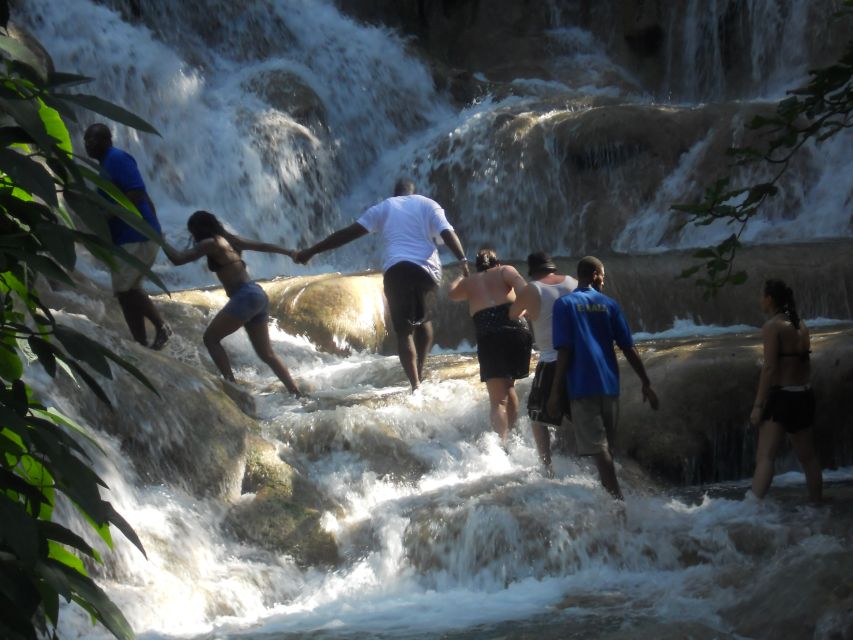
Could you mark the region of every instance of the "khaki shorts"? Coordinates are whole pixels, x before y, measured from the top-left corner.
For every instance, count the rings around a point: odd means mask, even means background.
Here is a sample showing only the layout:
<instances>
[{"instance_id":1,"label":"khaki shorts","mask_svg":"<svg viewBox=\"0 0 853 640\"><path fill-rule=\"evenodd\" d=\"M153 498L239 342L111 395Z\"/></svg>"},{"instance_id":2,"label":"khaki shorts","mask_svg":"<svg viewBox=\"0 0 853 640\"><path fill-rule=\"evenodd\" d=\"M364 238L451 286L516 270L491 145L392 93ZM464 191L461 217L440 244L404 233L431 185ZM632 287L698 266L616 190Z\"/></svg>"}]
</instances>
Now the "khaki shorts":
<instances>
[{"instance_id":1,"label":"khaki shorts","mask_svg":"<svg viewBox=\"0 0 853 640\"><path fill-rule=\"evenodd\" d=\"M116 257L116 264L111 276L113 293L120 293L140 288L145 274L134 266ZM161 246L153 241L143 241L119 245L119 247L150 268L154 263Z\"/></svg>"},{"instance_id":2,"label":"khaki shorts","mask_svg":"<svg viewBox=\"0 0 853 640\"><path fill-rule=\"evenodd\" d=\"M571 413L575 431L577 450L578 455L585 456L608 452L615 437L619 411L618 397L612 396L591 396L571 400Z\"/></svg>"}]
</instances>

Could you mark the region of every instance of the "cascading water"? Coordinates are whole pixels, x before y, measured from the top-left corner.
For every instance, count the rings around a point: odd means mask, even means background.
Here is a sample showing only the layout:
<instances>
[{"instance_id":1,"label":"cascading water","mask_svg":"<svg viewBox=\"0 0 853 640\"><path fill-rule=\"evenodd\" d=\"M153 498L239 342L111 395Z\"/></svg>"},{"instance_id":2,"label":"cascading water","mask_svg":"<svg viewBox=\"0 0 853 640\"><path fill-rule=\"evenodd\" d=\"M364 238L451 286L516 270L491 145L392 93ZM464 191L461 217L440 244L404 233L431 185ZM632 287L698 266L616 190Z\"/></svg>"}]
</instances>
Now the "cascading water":
<instances>
[{"instance_id":1,"label":"cascading water","mask_svg":"<svg viewBox=\"0 0 853 640\"><path fill-rule=\"evenodd\" d=\"M782 633L795 615L809 620L819 638L849 630L850 511L796 507L803 483L797 473L776 480L782 500L761 505L741 500L746 484L719 485L704 496L690 489L663 490L627 462L619 470L628 496L623 513L599 487L594 470L572 458L557 456L555 480L542 477L526 420L506 453L488 430L488 403L470 354L433 355L422 391L410 396L396 358L358 352L346 358L320 352L308 340L273 329L275 349L315 398L304 406L283 396L241 332L225 340L239 380L253 394L258 421L251 428L321 496L319 522L338 544L334 568L314 565L235 536L235 519L262 491L239 485L247 455L234 449L218 494L179 475L204 477L197 450L183 446L197 416L186 393L215 387L198 339L177 333L162 357L191 365L177 373L162 401L108 382L110 397L136 400L121 407L123 428L97 435L107 454L96 459L113 501L141 536L148 560L121 539L98 576L143 638L428 637L658 637L683 633L697 637L765 637ZM442 203L469 249L488 241L506 256L521 257L534 248L574 252L603 249L664 250L712 242L722 229L672 231L669 203L699 192L721 146L713 121L742 122L741 104L711 114L700 102L775 98L802 79L817 37L806 24L832 4L751 0L732 16L731 2L689 3L662 15L667 84L645 87L643 75L625 65L594 22L613 23L613 13L594 13L584 26L571 23L573 3L552 2L553 78L520 78L502 88L510 95L486 98L459 110L434 86L430 71L397 34L349 20L327 0L179 3L157 0L141 3L142 17L124 16L125 2L27 0L17 17L43 42L59 69L94 76L92 91L126 106L155 124L164 137L142 136L119 126L115 142L136 155L168 234L182 236L187 213L199 207L216 211L239 233L290 246L314 241L387 193L396 175L405 170ZM779 206L752 228L748 239L765 242L850 235L853 163L850 145L839 138L808 152ZM254 276L378 266L375 247L364 243L317 259L306 269L247 254ZM42 397L79 421L101 426L83 394L57 388L36 370L28 377ZM122 329L103 330L105 304L83 297L71 322L126 351ZM721 19L743 39L746 83L729 82L719 28ZM219 300L212 295L170 311L198 334ZM79 610L67 606L61 618L62 638L103 636ZM201 265L176 271L163 262L156 269L172 287L209 284ZM812 583L794 598L778 589L807 572ZM172 371L165 361L154 360L151 371ZM846 487L850 471L828 476ZM106 276L89 266L85 270L102 283Z\"/></svg>"}]
</instances>

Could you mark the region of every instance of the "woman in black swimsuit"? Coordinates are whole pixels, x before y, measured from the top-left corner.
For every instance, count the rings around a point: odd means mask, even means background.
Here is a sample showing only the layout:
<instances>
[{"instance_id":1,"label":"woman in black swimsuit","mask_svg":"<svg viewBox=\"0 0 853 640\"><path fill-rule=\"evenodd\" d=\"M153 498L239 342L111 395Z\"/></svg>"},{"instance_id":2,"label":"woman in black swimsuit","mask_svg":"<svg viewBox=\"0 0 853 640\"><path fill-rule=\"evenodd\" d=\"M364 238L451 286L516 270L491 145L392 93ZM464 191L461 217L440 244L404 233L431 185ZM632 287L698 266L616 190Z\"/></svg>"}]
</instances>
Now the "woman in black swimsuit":
<instances>
[{"instance_id":1,"label":"woman in black swimsuit","mask_svg":"<svg viewBox=\"0 0 853 640\"><path fill-rule=\"evenodd\" d=\"M532 343L532 335L525 320L509 318L509 309L519 293L525 288L526 282L514 267L500 264L494 250L486 248L479 251L476 260L477 273L466 277L460 277L451 284L448 296L451 300L468 302L469 312L474 323L477 339L477 353L480 366L480 378L486 385L490 402L490 419L493 430L500 436L501 442L505 444L509 428L513 428L518 416L519 403L515 387L515 380L528 377Z\"/></svg>"},{"instance_id":2,"label":"woman in black swimsuit","mask_svg":"<svg viewBox=\"0 0 853 640\"><path fill-rule=\"evenodd\" d=\"M293 251L275 245L247 240L227 232L217 217L206 211L197 211L189 217L187 226L195 242L192 247L184 251L179 251L164 241L164 251L173 264L182 265L206 256L209 269L217 275L229 298L229 302L213 319L204 334L203 340L215 364L225 379L234 383L234 377L227 354L220 341L244 326L256 354L273 370L289 392L297 396L302 395L283 361L275 354L270 343L267 312L269 300L263 289L250 278L241 256L241 251L250 250L286 255L292 258Z\"/></svg>"},{"instance_id":3,"label":"woman in black swimsuit","mask_svg":"<svg viewBox=\"0 0 853 640\"><path fill-rule=\"evenodd\" d=\"M815 452L812 424L815 408L814 394L809 385L810 369L810 338L808 329L798 316L792 290L779 280L767 280L761 300L762 310L770 316L762 328L764 359L759 385L750 419L751 424L758 426L758 447L756 457L756 468L752 484L752 492L758 499L765 496L772 482L775 456L784 435L788 434L805 473L810 500L820 502L822 498L822 484L821 467Z\"/></svg>"}]
</instances>

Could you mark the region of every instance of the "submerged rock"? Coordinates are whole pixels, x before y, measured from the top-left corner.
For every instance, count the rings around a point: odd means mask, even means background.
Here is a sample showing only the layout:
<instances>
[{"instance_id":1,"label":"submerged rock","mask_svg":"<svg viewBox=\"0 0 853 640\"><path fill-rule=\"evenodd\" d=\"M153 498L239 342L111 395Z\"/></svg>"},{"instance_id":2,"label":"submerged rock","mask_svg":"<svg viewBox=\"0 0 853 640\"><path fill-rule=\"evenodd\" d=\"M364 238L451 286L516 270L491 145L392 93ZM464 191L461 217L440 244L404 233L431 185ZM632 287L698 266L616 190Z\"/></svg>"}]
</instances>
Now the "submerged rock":
<instances>
[{"instance_id":1,"label":"submerged rock","mask_svg":"<svg viewBox=\"0 0 853 640\"><path fill-rule=\"evenodd\" d=\"M274 445L260 437L251 437L249 443L242 485L243 497L229 509L223 526L241 540L276 552L290 554L301 565L333 565L339 562L337 546L333 535L323 530L320 521L323 509L332 506L297 470L279 458Z\"/></svg>"}]
</instances>

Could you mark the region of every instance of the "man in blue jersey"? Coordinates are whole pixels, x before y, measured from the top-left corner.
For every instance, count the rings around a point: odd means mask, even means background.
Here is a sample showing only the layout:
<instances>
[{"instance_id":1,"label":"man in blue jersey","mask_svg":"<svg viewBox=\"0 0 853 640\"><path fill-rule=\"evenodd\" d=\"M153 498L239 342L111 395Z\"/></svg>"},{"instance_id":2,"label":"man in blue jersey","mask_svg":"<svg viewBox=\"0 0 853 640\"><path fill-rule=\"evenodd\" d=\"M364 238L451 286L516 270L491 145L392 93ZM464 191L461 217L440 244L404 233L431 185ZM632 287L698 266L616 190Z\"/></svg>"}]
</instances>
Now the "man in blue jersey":
<instances>
[{"instance_id":1,"label":"man in blue jersey","mask_svg":"<svg viewBox=\"0 0 853 640\"><path fill-rule=\"evenodd\" d=\"M599 259L589 256L582 258L577 267L578 285L574 292L560 298L553 304L553 345L557 352L557 365L547 409L549 415L559 415L560 400L568 394L574 424L578 454L593 457L603 486L617 499L624 499L616 475L610 448L614 438L618 419L619 371L613 344L619 347L642 382L643 401L648 400L653 409L658 409L658 402L620 307L614 300L601 293L605 277L604 265Z\"/></svg>"},{"instance_id":2,"label":"man in blue jersey","mask_svg":"<svg viewBox=\"0 0 853 640\"><path fill-rule=\"evenodd\" d=\"M386 199L363 212L356 222L335 232L311 247L298 252L293 259L300 264L306 264L314 255L345 245L373 231L381 236L384 250L383 277L384 289L394 330L397 336L398 354L403 369L414 392L422 382L425 359L432 346L433 332L428 311L428 300L441 281L442 268L436 245L436 238L440 237L461 263L463 274L468 276L468 268L462 244L446 217L443 208L436 202L415 192L415 184L407 178L399 178L395 185L394 196Z\"/></svg>"},{"instance_id":3,"label":"man in blue jersey","mask_svg":"<svg viewBox=\"0 0 853 640\"><path fill-rule=\"evenodd\" d=\"M130 154L113 146L110 129L105 124L97 123L87 128L83 137L87 155L100 163L100 175L114 184L136 207L144 219L159 235L161 230L154 205L149 196L135 160ZM172 332L142 287L144 272L131 264L118 260L112 272L112 288L133 338L139 343L147 346L145 317L151 321L155 329L155 336L150 346L156 350L162 349ZM153 265L160 246L117 217L112 216L108 223L113 243L137 259L149 268Z\"/></svg>"}]
</instances>

